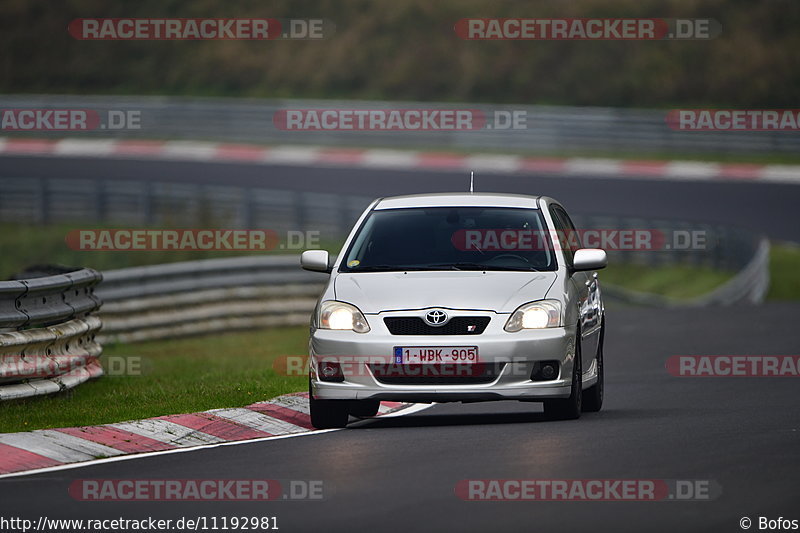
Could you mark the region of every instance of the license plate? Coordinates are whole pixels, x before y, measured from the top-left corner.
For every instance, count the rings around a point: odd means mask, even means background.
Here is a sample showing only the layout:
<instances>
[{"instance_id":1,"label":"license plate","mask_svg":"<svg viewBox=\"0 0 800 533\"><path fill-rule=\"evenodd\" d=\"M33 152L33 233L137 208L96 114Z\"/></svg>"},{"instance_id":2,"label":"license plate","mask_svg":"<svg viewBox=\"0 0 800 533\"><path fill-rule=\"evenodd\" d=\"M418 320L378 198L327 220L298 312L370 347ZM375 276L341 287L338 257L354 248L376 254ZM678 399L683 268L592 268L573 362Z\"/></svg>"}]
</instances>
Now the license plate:
<instances>
[{"instance_id":1,"label":"license plate","mask_svg":"<svg viewBox=\"0 0 800 533\"><path fill-rule=\"evenodd\" d=\"M447 347L437 346L435 347L395 347L394 352L395 364L443 364L447 363L474 364L479 362L478 355L478 349L476 346L458 347Z\"/></svg>"}]
</instances>

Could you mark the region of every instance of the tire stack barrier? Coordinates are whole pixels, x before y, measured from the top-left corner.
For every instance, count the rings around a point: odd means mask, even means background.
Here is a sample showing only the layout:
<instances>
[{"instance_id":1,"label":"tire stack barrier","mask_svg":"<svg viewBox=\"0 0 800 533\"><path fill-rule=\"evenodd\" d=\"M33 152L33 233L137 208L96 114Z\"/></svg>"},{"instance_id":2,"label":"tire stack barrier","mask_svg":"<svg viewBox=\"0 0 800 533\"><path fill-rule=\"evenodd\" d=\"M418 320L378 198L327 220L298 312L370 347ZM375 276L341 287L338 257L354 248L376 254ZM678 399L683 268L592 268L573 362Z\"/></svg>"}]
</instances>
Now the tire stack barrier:
<instances>
[{"instance_id":1,"label":"tire stack barrier","mask_svg":"<svg viewBox=\"0 0 800 533\"><path fill-rule=\"evenodd\" d=\"M99 361L102 347L95 337L103 322L94 314L102 303L94 293L94 288L102 279L102 275L94 270L86 268L43 277L0 282L0 400L16 399L52 393L72 388L104 373Z\"/></svg>"}]
</instances>

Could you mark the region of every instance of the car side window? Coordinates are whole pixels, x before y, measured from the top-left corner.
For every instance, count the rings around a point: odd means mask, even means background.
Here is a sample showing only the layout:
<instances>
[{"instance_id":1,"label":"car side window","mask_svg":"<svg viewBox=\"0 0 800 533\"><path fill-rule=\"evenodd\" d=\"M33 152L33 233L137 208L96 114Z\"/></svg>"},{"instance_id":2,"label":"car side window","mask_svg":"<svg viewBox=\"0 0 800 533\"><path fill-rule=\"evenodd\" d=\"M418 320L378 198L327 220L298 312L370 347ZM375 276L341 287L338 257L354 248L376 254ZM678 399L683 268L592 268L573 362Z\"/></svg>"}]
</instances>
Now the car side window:
<instances>
[{"instance_id":1,"label":"car side window","mask_svg":"<svg viewBox=\"0 0 800 533\"><path fill-rule=\"evenodd\" d=\"M557 206L550 206L549 210L555 225L558 237L559 243L563 251L568 266L572 266L574 252L581 248L580 236L571 220L565 211L561 208Z\"/></svg>"},{"instance_id":2,"label":"car side window","mask_svg":"<svg viewBox=\"0 0 800 533\"><path fill-rule=\"evenodd\" d=\"M573 252L583 247L579 232L576 228L570 217L564 209L556 206L557 211L561 216L569 236L568 240L572 248Z\"/></svg>"}]
</instances>

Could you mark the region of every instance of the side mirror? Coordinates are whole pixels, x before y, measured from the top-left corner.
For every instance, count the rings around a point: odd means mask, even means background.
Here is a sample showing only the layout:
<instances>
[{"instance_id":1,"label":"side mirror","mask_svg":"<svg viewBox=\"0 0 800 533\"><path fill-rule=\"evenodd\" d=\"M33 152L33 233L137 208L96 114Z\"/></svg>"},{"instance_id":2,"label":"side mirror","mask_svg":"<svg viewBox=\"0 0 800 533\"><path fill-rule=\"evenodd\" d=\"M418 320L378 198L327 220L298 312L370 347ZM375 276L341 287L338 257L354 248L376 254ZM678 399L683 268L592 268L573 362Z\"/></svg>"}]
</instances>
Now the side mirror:
<instances>
[{"instance_id":1,"label":"side mirror","mask_svg":"<svg viewBox=\"0 0 800 533\"><path fill-rule=\"evenodd\" d=\"M607 266L607 254L603 249L595 248L578 249L574 254L573 261L573 270L578 271L588 271L601 269Z\"/></svg>"},{"instance_id":2,"label":"side mirror","mask_svg":"<svg viewBox=\"0 0 800 533\"><path fill-rule=\"evenodd\" d=\"M306 250L301 255L300 263L302 268L309 271L329 273L333 270L329 263L329 253L324 250Z\"/></svg>"}]
</instances>

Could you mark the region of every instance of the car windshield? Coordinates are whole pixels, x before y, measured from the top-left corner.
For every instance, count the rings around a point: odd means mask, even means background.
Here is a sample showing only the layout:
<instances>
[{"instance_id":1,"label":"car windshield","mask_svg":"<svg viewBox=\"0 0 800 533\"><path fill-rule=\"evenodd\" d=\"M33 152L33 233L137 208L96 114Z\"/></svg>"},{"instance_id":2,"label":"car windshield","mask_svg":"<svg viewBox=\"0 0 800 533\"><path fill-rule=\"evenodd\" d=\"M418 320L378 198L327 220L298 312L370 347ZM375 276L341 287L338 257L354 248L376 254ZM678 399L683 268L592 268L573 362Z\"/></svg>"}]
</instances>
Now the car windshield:
<instances>
[{"instance_id":1,"label":"car windshield","mask_svg":"<svg viewBox=\"0 0 800 533\"><path fill-rule=\"evenodd\" d=\"M340 267L339 272L364 272L428 270L554 271L556 266L551 242L539 209L491 207L435 207L431 208L407 208L372 211L362 225L347 251Z\"/></svg>"}]
</instances>

